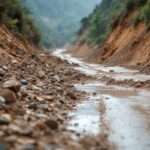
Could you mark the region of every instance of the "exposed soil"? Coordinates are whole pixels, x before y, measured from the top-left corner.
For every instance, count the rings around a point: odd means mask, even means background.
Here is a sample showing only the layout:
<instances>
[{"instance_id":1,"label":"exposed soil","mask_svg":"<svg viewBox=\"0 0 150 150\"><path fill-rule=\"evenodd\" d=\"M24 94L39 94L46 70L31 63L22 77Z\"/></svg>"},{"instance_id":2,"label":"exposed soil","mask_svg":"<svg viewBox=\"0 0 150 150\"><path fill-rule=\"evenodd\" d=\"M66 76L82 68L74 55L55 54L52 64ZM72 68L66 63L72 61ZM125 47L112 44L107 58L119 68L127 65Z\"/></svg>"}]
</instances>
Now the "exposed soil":
<instances>
[{"instance_id":1,"label":"exposed soil","mask_svg":"<svg viewBox=\"0 0 150 150\"><path fill-rule=\"evenodd\" d=\"M123 24L116 26L116 27L111 34L108 39L103 46L104 47L98 47L98 45L94 43L93 42L90 46L86 43L85 42L81 43L82 39L86 38L87 34L87 31L85 31L79 36L77 41L75 45L71 47L70 48L75 56L84 58L85 60L86 61L94 63L99 63L107 65L115 65L132 66L136 66L149 65L150 63L150 28L142 23L135 27L134 28L131 24L133 16L134 18L135 12L131 12L129 16L125 19ZM148 73L149 75L149 70L144 67L141 72Z\"/></svg>"}]
</instances>

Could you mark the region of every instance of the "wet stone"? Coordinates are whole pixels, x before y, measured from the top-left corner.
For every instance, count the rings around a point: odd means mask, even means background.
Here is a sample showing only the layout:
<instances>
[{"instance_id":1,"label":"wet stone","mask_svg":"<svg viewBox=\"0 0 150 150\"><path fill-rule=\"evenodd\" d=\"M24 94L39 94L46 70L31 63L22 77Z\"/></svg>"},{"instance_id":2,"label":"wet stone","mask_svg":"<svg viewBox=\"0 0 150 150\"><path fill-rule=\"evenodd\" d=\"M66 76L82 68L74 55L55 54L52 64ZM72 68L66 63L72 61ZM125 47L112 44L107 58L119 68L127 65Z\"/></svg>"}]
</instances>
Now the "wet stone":
<instances>
[{"instance_id":1,"label":"wet stone","mask_svg":"<svg viewBox=\"0 0 150 150\"><path fill-rule=\"evenodd\" d=\"M38 104L34 102L33 102L29 104L28 108L31 109L35 110L38 109Z\"/></svg>"},{"instance_id":2,"label":"wet stone","mask_svg":"<svg viewBox=\"0 0 150 150\"><path fill-rule=\"evenodd\" d=\"M5 125L9 125L10 122L8 122L10 121L5 118L4 117L0 117L0 126Z\"/></svg>"},{"instance_id":3,"label":"wet stone","mask_svg":"<svg viewBox=\"0 0 150 150\"><path fill-rule=\"evenodd\" d=\"M28 83L28 81L24 79L20 81L22 85L27 85Z\"/></svg>"}]
</instances>

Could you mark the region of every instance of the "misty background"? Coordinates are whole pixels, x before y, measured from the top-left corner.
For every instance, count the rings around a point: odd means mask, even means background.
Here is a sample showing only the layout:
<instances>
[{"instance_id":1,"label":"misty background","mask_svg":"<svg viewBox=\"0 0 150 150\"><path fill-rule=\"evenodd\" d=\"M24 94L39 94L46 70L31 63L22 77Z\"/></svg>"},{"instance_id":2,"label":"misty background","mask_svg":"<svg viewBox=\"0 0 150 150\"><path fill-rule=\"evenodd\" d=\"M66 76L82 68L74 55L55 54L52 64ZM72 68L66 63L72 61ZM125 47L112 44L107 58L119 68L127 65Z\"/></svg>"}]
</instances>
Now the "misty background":
<instances>
[{"instance_id":1,"label":"misty background","mask_svg":"<svg viewBox=\"0 0 150 150\"><path fill-rule=\"evenodd\" d=\"M63 46L68 43L74 41L76 33L78 30L80 26L80 22L82 18L88 16L92 11L95 7L101 0L24 0L24 3L28 6L31 11L34 18L40 28L42 35L42 42L40 43L46 47L59 47Z\"/></svg>"}]
</instances>

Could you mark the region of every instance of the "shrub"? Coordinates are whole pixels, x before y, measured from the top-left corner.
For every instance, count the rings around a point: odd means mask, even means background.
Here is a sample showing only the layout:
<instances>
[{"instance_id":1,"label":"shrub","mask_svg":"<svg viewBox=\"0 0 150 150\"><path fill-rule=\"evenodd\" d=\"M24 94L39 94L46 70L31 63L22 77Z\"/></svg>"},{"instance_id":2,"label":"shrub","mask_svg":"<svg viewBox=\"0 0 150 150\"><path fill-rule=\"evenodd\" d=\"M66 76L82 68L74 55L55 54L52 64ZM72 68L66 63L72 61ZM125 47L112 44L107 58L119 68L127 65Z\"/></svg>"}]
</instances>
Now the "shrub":
<instances>
[{"instance_id":1,"label":"shrub","mask_svg":"<svg viewBox=\"0 0 150 150\"><path fill-rule=\"evenodd\" d=\"M147 25L148 24L150 23L150 2L145 6L143 12L144 10L144 19Z\"/></svg>"}]
</instances>

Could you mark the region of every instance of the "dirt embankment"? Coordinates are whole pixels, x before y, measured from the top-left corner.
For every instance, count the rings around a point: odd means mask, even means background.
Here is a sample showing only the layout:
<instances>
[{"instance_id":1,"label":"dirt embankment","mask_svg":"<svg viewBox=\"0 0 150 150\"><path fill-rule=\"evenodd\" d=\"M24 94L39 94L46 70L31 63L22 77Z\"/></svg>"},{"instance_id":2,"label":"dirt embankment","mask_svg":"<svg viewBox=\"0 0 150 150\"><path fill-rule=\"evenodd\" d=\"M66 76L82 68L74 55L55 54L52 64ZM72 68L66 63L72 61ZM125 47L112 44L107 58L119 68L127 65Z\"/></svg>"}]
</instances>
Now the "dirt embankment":
<instances>
[{"instance_id":1,"label":"dirt embankment","mask_svg":"<svg viewBox=\"0 0 150 150\"><path fill-rule=\"evenodd\" d=\"M91 45L87 45L86 43L79 43L79 40L78 40L77 44L73 47L74 51L75 56L83 57L87 60L91 62L101 63L109 65L123 65L130 66L134 65L138 66L141 65L150 64L150 28L141 23L136 27L131 26L131 21L135 13L132 13L125 19L123 24L119 25L115 28L102 48L98 48L95 44ZM83 34L79 39L81 39L87 35L84 32ZM142 65L141 68L143 68Z\"/></svg>"}]
</instances>

